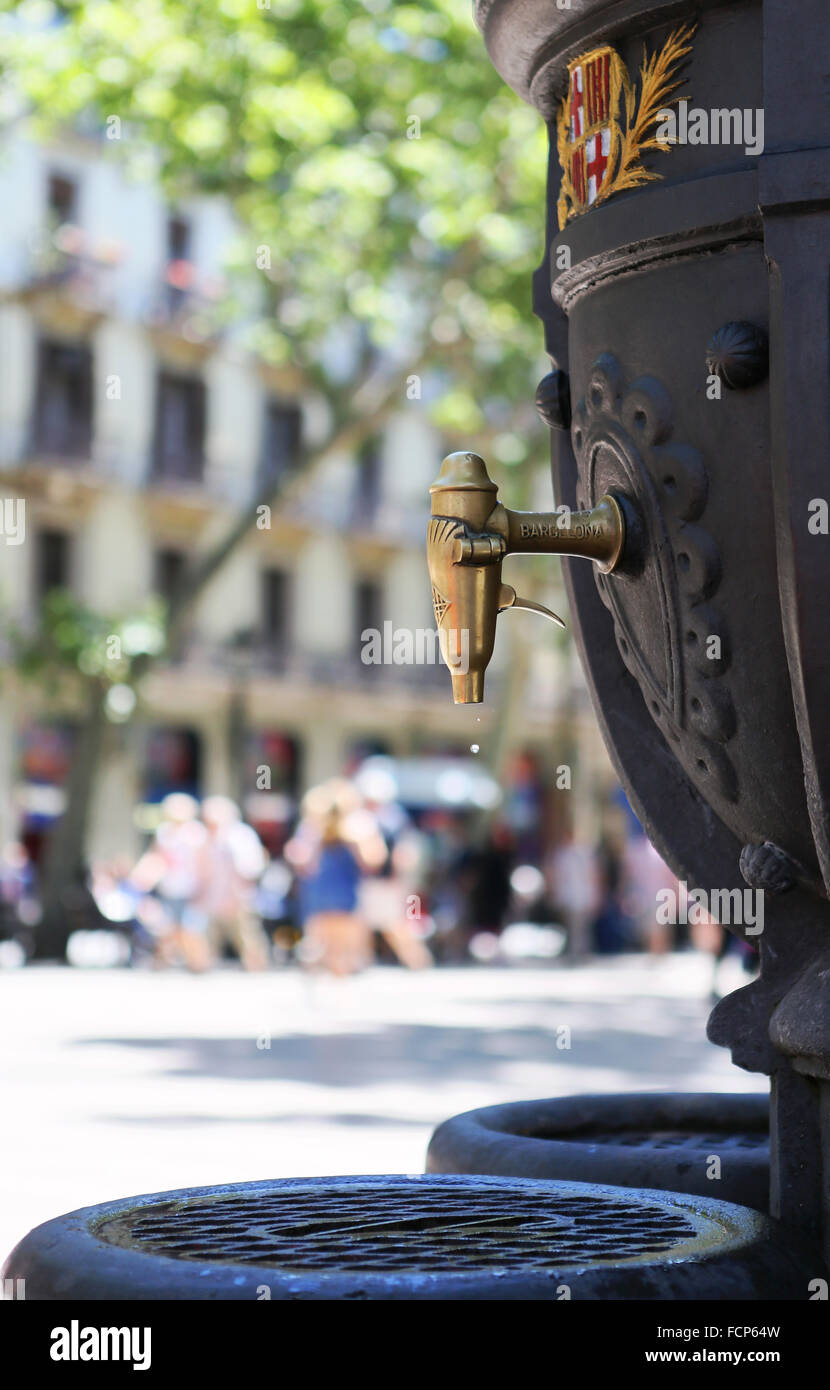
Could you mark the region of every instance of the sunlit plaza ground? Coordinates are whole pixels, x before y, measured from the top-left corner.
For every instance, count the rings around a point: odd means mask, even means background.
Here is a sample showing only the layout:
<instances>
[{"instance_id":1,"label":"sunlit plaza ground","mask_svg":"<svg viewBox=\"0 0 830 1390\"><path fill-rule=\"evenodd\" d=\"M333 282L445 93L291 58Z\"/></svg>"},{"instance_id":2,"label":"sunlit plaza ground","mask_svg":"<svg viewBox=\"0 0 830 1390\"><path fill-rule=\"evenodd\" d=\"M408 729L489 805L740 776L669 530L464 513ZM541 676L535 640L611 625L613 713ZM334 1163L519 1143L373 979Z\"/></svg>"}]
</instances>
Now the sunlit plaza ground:
<instances>
[{"instance_id":1,"label":"sunlit plaza ground","mask_svg":"<svg viewBox=\"0 0 830 1390\"><path fill-rule=\"evenodd\" d=\"M686 953L656 960L632 956L576 968L464 968L415 973L380 967L355 980L311 979L294 970L251 976L230 967L200 978L177 972L80 971L38 966L0 976L0 1010L5 1066L0 1084L4 1137L0 1245L3 1255L32 1225L78 1206L146 1191L274 1176L422 1171L429 1134L436 1122L467 1108L503 1101L586 1092L638 1090L762 1090L765 1079L742 1072L703 1036L713 978L710 958ZM746 980L729 960L722 971L721 988L735 988Z\"/></svg>"}]
</instances>

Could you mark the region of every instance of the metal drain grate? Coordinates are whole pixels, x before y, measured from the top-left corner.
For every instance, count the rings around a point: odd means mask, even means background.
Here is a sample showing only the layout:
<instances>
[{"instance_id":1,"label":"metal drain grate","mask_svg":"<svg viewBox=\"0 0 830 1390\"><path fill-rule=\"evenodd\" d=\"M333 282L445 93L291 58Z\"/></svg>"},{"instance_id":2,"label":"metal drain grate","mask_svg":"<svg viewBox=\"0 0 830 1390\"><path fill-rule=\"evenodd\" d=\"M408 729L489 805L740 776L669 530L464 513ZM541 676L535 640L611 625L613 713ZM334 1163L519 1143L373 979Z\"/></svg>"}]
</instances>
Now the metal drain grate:
<instances>
[{"instance_id":1,"label":"metal drain grate","mask_svg":"<svg viewBox=\"0 0 830 1390\"><path fill-rule=\"evenodd\" d=\"M695 1241L699 1234L694 1223L672 1203L630 1201L598 1192L582 1195L531 1192L483 1185L465 1192L436 1180L394 1183L386 1179L383 1185L362 1184L357 1191L335 1186L323 1191L292 1182L292 1191L272 1190L212 1198L195 1198L141 1207L110 1220L97 1228L97 1239L143 1252L181 1260L274 1267L282 1270L459 1271L486 1268L555 1268L577 1263L614 1262L667 1252Z\"/></svg>"},{"instance_id":2,"label":"metal drain grate","mask_svg":"<svg viewBox=\"0 0 830 1390\"><path fill-rule=\"evenodd\" d=\"M605 1131L587 1129L577 1135L566 1133L552 1133L534 1137L584 1144L616 1145L633 1148L642 1147L659 1150L688 1149L696 1151L720 1153L730 1150L757 1150L769 1147L769 1137L764 1132L735 1134L714 1131L706 1133L699 1130L689 1130L665 1131L632 1129Z\"/></svg>"}]
</instances>

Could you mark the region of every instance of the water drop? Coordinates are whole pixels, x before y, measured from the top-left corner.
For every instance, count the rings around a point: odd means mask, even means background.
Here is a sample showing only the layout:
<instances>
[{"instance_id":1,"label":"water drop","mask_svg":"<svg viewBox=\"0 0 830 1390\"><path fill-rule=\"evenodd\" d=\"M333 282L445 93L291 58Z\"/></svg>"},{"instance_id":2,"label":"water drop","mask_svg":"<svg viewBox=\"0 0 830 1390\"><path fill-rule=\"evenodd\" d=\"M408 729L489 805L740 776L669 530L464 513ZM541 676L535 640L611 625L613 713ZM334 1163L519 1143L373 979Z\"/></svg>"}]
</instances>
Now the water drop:
<instances>
[{"instance_id":1,"label":"water drop","mask_svg":"<svg viewBox=\"0 0 830 1390\"><path fill-rule=\"evenodd\" d=\"M476 743L472 743L470 747L473 754L477 754L480 750L480 745Z\"/></svg>"}]
</instances>

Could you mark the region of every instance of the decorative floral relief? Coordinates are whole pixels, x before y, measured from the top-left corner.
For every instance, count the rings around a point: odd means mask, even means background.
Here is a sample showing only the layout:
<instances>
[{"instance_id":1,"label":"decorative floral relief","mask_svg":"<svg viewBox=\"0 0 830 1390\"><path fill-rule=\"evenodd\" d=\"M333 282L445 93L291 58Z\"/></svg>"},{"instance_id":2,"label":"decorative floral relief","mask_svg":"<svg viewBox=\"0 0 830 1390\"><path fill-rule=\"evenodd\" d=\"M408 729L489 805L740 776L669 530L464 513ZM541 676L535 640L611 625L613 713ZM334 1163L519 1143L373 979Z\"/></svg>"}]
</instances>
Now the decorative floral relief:
<instances>
[{"instance_id":1,"label":"decorative floral relief","mask_svg":"<svg viewBox=\"0 0 830 1390\"><path fill-rule=\"evenodd\" d=\"M643 376L626 386L619 362L610 354L603 354L592 368L585 395L573 414L572 439L579 466L579 508L593 506L604 492L617 490L632 500L645 533L641 573L595 574L600 594L613 617L616 642L625 665L637 681L652 717L674 744L676 754L699 784L709 785L730 802L738 799L737 774L725 748L736 729L735 707L724 677L730 663L730 645L725 623L712 602L721 580L721 557L713 538L700 523L707 503L708 479L701 455L694 448L672 441L673 406L665 386L653 376Z\"/></svg>"}]
</instances>

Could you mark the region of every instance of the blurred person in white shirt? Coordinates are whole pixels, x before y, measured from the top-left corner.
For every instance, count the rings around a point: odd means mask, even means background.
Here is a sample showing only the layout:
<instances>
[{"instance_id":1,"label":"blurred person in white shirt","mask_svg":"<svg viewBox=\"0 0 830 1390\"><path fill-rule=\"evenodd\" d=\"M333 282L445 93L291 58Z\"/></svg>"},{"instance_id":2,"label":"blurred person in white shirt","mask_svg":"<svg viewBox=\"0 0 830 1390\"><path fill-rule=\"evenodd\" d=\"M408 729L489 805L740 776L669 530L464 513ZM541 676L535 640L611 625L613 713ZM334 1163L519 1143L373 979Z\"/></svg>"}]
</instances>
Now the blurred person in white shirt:
<instances>
[{"instance_id":1,"label":"blurred person in white shirt","mask_svg":"<svg viewBox=\"0 0 830 1390\"><path fill-rule=\"evenodd\" d=\"M561 914L567 931L567 959L574 961L592 953L591 926L600 909L602 900L601 883L597 853L591 845L578 842L572 832L554 851L549 862L550 885L554 903Z\"/></svg>"},{"instance_id":2,"label":"blurred person in white shirt","mask_svg":"<svg viewBox=\"0 0 830 1390\"><path fill-rule=\"evenodd\" d=\"M144 894L155 894L154 899L148 899L148 908L154 900L158 911L153 913L142 912L141 920L158 940L156 955L159 964L170 964L180 958L190 970L198 973L207 969L212 961L205 933L206 919L194 905L200 881L202 855L206 841L206 830L198 819L198 802L186 793L171 793L161 802L161 818L152 843L128 877L129 886Z\"/></svg>"}]
</instances>

